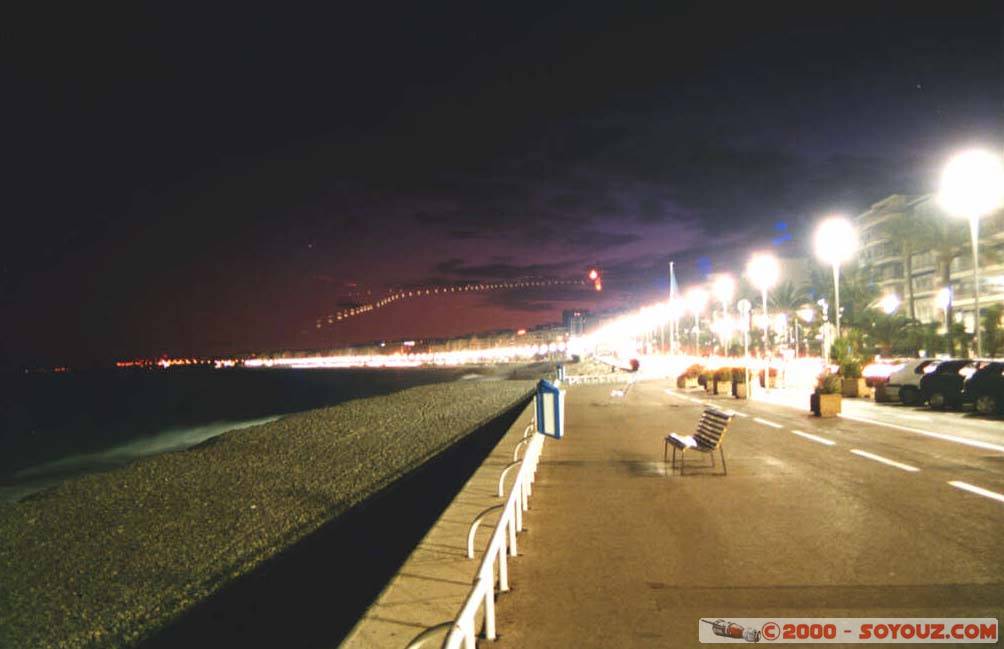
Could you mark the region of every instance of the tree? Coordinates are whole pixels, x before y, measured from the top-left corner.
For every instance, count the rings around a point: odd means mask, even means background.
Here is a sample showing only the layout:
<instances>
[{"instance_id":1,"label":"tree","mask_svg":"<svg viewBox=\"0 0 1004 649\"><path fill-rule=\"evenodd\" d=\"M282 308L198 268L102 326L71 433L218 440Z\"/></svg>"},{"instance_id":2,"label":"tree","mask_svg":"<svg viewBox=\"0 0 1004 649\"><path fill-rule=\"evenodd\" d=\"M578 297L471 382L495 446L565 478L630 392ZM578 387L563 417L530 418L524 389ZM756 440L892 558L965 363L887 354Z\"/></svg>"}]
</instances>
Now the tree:
<instances>
[{"instance_id":1,"label":"tree","mask_svg":"<svg viewBox=\"0 0 1004 649\"><path fill-rule=\"evenodd\" d=\"M881 224L880 231L883 236L893 242L897 243L903 260L909 319L914 321L916 317L914 291L912 278L913 272L912 258L915 253L925 248L928 243L928 238L926 233L922 228L918 228L917 217L913 212L897 212Z\"/></svg>"},{"instance_id":2,"label":"tree","mask_svg":"<svg viewBox=\"0 0 1004 649\"><path fill-rule=\"evenodd\" d=\"M849 264L841 268L840 279L840 305L842 310L841 323L851 327L868 323L865 312L875 301L879 294L878 287L872 278L871 267L864 265ZM815 293L825 298L830 305L829 319L834 322L834 286L831 266L818 266L810 270L811 287Z\"/></svg>"},{"instance_id":3,"label":"tree","mask_svg":"<svg viewBox=\"0 0 1004 649\"><path fill-rule=\"evenodd\" d=\"M1004 355L1004 332L1001 328L1001 317L1004 310L1000 304L996 304L983 311L983 337L984 353L988 356L995 357L1000 354Z\"/></svg>"},{"instance_id":4,"label":"tree","mask_svg":"<svg viewBox=\"0 0 1004 649\"><path fill-rule=\"evenodd\" d=\"M793 312L810 300L807 288L804 284L796 284L791 281L785 281L778 285L769 293L768 298L770 305L774 310L789 313Z\"/></svg>"}]
</instances>

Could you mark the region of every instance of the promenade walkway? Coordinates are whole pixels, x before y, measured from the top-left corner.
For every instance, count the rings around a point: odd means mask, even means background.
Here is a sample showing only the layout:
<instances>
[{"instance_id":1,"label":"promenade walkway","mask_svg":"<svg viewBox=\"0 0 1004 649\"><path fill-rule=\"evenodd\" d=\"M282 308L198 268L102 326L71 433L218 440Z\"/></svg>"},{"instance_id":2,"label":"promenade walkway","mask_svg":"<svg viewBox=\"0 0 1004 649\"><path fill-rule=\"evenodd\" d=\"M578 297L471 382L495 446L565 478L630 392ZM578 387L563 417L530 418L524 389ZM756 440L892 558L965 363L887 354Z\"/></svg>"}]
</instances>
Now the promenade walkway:
<instances>
[{"instance_id":1,"label":"promenade walkway","mask_svg":"<svg viewBox=\"0 0 1004 649\"><path fill-rule=\"evenodd\" d=\"M700 415L704 393L669 394L667 380L636 383L623 399L611 396L612 385L570 388L566 408L567 438L549 444L542 459L518 558L510 563L511 592L498 596L498 649L549 647L677 647L698 645L698 619L756 617L1001 616L1004 593L1000 575L1002 516L999 503L960 492L945 483L961 470L989 481L1001 470L983 451L855 422L813 419L805 413L769 404L711 397L740 411L725 441L728 476L712 476L709 471L666 476L662 438L670 431L691 434ZM852 454L855 446L902 458L924 470L909 472ZM690 454L695 465L709 460L704 454Z\"/></svg>"}]
</instances>

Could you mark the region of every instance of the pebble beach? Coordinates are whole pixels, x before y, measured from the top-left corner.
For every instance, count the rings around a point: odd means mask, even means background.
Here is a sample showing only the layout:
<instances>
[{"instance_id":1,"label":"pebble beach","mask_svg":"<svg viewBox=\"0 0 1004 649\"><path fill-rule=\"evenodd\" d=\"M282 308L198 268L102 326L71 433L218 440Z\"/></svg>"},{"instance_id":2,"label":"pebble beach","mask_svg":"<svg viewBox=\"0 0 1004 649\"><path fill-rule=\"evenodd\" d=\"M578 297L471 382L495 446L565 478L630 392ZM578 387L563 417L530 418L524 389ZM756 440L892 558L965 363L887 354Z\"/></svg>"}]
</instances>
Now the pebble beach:
<instances>
[{"instance_id":1,"label":"pebble beach","mask_svg":"<svg viewBox=\"0 0 1004 649\"><path fill-rule=\"evenodd\" d=\"M133 647L199 602L427 461L501 412L530 396L534 380L489 380L428 385L293 415L262 425L226 433L191 449L141 460L127 467L70 481L16 503L0 505L0 647Z\"/></svg>"}]
</instances>

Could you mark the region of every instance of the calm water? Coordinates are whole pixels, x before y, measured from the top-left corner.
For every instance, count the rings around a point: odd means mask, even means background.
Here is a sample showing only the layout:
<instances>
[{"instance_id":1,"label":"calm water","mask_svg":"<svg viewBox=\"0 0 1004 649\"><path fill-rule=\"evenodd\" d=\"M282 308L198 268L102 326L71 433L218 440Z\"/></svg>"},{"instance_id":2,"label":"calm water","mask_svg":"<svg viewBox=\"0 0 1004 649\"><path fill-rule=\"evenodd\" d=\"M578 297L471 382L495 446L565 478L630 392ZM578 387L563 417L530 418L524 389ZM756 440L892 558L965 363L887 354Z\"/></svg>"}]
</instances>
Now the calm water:
<instances>
[{"instance_id":1,"label":"calm water","mask_svg":"<svg viewBox=\"0 0 1004 649\"><path fill-rule=\"evenodd\" d=\"M0 378L0 501L13 501L70 477L121 466L142 456L187 448L226 431L269 421L286 414L336 404L350 399L387 394L412 386L478 377L469 369L246 370L171 369L162 370L96 370L56 374L7 375Z\"/></svg>"}]
</instances>

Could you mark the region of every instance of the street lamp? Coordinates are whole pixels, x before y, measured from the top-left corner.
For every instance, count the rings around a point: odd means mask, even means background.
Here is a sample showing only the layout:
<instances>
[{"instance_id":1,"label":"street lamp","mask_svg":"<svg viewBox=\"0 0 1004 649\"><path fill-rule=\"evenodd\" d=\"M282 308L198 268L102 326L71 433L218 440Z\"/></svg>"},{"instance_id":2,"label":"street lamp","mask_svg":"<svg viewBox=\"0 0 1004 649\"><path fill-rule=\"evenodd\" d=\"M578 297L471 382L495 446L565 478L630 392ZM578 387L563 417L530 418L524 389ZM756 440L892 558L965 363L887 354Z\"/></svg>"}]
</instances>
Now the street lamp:
<instances>
[{"instance_id":1,"label":"street lamp","mask_svg":"<svg viewBox=\"0 0 1004 649\"><path fill-rule=\"evenodd\" d=\"M950 215L969 219L973 259L975 326L977 358L982 355L979 299L980 295L978 257L979 219L999 208L1004 202L1004 166L998 156L984 150L971 150L958 154L950 159L942 174L938 197L939 203Z\"/></svg>"},{"instance_id":2,"label":"street lamp","mask_svg":"<svg viewBox=\"0 0 1004 649\"><path fill-rule=\"evenodd\" d=\"M856 230L848 219L841 217L830 217L822 222L817 228L815 238L815 249L817 256L825 263L832 265L833 270L835 293L834 307L836 331L836 338L840 336L839 266L849 260L856 250L858 243Z\"/></svg>"},{"instance_id":3,"label":"street lamp","mask_svg":"<svg viewBox=\"0 0 1004 649\"><path fill-rule=\"evenodd\" d=\"M716 277L712 285L712 293L717 301L721 303L723 311L723 322L728 319L729 306L734 296L736 287L736 283L733 277L727 274L721 274ZM719 332L724 355L728 356L728 343L731 339L731 327L727 327L720 328Z\"/></svg>"},{"instance_id":4,"label":"street lamp","mask_svg":"<svg viewBox=\"0 0 1004 649\"><path fill-rule=\"evenodd\" d=\"M705 289L699 287L695 287L688 290L685 299L688 308L694 316L694 323L696 354L700 355L700 340L699 317L706 307L709 298L708 293Z\"/></svg>"},{"instance_id":5,"label":"street lamp","mask_svg":"<svg viewBox=\"0 0 1004 649\"><path fill-rule=\"evenodd\" d=\"M882 298L879 302L879 305L883 312L890 316L900 306L901 302L898 296L894 293L889 293Z\"/></svg>"},{"instance_id":6,"label":"street lamp","mask_svg":"<svg viewBox=\"0 0 1004 649\"><path fill-rule=\"evenodd\" d=\"M780 273L779 263L775 256L768 253L755 253L750 259L747 265L747 274L750 280L757 288L761 290L764 316L764 351L766 354L769 337L769 323L767 317L767 291L777 283Z\"/></svg>"}]
</instances>

